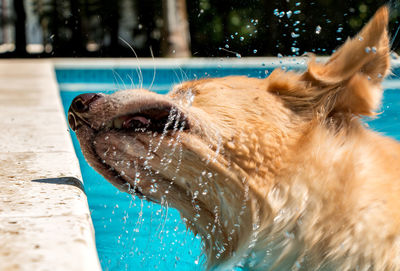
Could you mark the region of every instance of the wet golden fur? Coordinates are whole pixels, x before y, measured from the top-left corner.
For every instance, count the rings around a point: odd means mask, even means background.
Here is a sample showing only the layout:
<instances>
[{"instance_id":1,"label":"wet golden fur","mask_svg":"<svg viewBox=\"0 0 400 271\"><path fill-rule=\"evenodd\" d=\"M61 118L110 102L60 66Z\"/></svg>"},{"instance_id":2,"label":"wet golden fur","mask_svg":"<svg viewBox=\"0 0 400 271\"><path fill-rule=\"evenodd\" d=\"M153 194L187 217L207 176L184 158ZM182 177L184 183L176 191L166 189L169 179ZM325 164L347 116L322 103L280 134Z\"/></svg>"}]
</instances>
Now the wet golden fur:
<instances>
[{"instance_id":1,"label":"wet golden fur","mask_svg":"<svg viewBox=\"0 0 400 271\"><path fill-rule=\"evenodd\" d=\"M123 177L132 185L138 186L148 200L165 200L180 211L191 229L203 237L208 269L230 270L235 266L242 266L250 270L400 270L400 144L368 129L360 120L361 115L373 116L379 108L382 94L381 82L389 70L389 48L387 32L388 10L383 6L356 37L350 39L324 64L312 60L304 73L286 72L277 68L267 79L240 77L228 77L185 82L177 86L165 97L143 90L117 92L94 105L92 109L101 108L104 117L104 104L115 104L113 111L121 102L127 105L172 103L184 114L191 125L190 131L167 136L168 140L162 139L148 163L147 170L169 184L160 180L158 192L149 192L150 183L143 172L140 182L135 182L131 176ZM119 172L128 170L117 161L133 160L140 164L149 151L150 135L141 134L130 137L117 131L96 134L96 153ZM93 151L85 148L84 138L89 132L77 132L87 159L100 171L101 165L95 161ZM111 146L118 153L113 160L102 153ZM162 166L166 153L170 161ZM181 151L171 151L171 143ZM112 176L102 173L112 181ZM123 108L119 112L128 112Z\"/></svg>"}]
</instances>

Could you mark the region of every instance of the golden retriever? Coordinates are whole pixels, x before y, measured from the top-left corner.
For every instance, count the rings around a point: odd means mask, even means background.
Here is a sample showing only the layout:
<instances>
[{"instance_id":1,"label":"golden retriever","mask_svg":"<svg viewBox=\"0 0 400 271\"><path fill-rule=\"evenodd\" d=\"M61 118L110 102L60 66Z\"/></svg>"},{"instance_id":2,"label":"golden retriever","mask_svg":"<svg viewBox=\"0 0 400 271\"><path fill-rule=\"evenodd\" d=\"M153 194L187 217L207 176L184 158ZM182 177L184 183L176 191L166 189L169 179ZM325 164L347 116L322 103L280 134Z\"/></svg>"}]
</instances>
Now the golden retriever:
<instances>
[{"instance_id":1,"label":"golden retriever","mask_svg":"<svg viewBox=\"0 0 400 271\"><path fill-rule=\"evenodd\" d=\"M110 95L96 94L84 94L75 98L69 110L69 124L76 133L87 161L118 188L151 201L166 203L179 210L188 227L203 239L208 269L229 270L236 266L252 270L400 270L400 145L393 140L372 131L360 120L360 116L375 116L380 104L382 93L381 82L390 69L388 32L388 8L382 7L360 33L337 50L326 63L319 63L312 59L304 73L298 73L276 69L265 80L236 76L189 81L178 85L167 95L159 95L143 89L120 91Z\"/></svg>"}]
</instances>

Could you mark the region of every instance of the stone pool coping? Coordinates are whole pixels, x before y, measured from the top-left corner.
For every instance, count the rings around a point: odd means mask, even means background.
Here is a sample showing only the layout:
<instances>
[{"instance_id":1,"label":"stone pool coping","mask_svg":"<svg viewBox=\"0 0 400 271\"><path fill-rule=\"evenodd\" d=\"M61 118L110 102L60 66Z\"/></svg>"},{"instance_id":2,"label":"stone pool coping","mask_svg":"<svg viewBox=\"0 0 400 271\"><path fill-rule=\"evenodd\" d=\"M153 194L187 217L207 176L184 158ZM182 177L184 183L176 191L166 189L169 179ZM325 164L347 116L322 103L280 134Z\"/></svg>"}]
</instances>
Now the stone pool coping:
<instances>
[{"instance_id":1,"label":"stone pool coping","mask_svg":"<svg viewBox=\"0 0 400 271\"><path fill-rule=\"evenodd\" d=\"M101 270L95 245L94 232L78 162L67 127L55 75L53 62L49 60L0 60L0 213L0 270Z\"/></svg>"}]
</instances>

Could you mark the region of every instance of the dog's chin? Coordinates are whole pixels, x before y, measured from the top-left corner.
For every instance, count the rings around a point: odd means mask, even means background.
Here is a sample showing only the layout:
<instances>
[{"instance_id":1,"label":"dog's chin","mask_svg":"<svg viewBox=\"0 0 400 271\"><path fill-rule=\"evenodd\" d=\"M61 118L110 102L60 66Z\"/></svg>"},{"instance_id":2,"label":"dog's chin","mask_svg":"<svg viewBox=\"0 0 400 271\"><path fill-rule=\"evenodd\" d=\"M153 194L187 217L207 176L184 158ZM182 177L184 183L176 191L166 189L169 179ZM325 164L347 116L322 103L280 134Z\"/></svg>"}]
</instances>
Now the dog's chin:
<instances>
[{"instance_id":1,"label":"dog's chin","mask_svg":"<svg viewBox=\"0 0 400 271\"><path fill-rule=\"evenodd\" d=\"M171 174L165 173L172 170L173 166L168 165L166 157L159 156L158 153L166 153L170 153L174 150L165 150L165 142L172 148L177 147L172 143L175 139L167 135L161 135L157 133L141 131L103 130L99 131L92 129L88 126L84 125L76 131L77 137L80 143L82 151L86 159L91 166L117 188L123 192L127 192L150 201L161 203L167 201L177 203L182 199L182 195L177 194L187 194L185 190L177 185L171 178ZM163 149L158 152L157 149Z\"/></svg>"},{"instance_id":2,"label":"dog's chin","mask_svg":"<svg viewBox=\"0 0 400 271\"><path fill-rule=\"evenodd\" d=\"M120 175L120 173L114 169L104 160L98 155L97 148L97 144L95 139L97 138L97 131L86 125L83 125L76 130L76 135L81 147L82 152L85 158L90 165L99 173L112 184L121 191L126 192L130 192L130 185L128 181Z\"/></svg>"}]
</instances>

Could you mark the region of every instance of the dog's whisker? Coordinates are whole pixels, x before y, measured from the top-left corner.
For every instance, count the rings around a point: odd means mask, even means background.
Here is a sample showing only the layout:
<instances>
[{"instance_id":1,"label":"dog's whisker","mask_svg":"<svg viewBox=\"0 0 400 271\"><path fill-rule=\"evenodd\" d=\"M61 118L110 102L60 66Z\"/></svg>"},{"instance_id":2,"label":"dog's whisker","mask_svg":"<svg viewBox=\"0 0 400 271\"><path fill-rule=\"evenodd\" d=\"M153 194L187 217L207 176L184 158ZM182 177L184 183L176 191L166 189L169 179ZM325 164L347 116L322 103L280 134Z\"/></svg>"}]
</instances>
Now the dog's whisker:
<instances>
[{"instance_id":1,"label":"dog's whisker","mask_svg":"<svg viewBox=\"0 0 400 271\"><path fill-rule=\"evenodd\" d=\"M124 81L118 72L114 70L112 70L113 75L118 87L118 89L129 89L126 86ZM123 87L120 86L119 82L121 82L123 86Z\"/></svg>"},{"instance_id":2,"label":"dog's whisker","mask_svg":"<svg viewBox=\"0 0 400 271\"><path fill-rule=\"evenodd\" d=\"M178 66L179 69L181 74L181 81L178 83L181 83L185 81L189 80L189 78L187 74L183 69L181 66Z\"/></svg>"},{"instance_id":3,"label":"dog's whisker","mask_svg":"<svg viewBox=\"0 0 400 271\"><path fill-rule=\"evenodd\" d=\"M127 45L130 50L134 53L138 66L137 68L139 81L139 87L142 88L143 86L143 75L142 73L140 60L136 52L132 46L126 40L121 37L119 37L120 40Z\"/></svg>"},{"instance_id":4,"label":"dog's whisker","mask_svg":"<svg viewBox=\"0 0 400 271\"><path fill-rule=\"evenodd\" d=\"M133 78L128 74L125 76L127 76L131 83L131 88L134 89L137 87L135 86Z\"/></svg>"},{"instance_id":5,"label":"dog's whisker","mask_svg":"<svg viewBox=\"0 0 400 271\"><path fill-rule=\"evenodd\" d=\"M151 90L155 81L156 75L156 67L155 60L152 48L150 45L150 52L153 63L153 75L152 80L149 87L149 90Z\"/></svg>"},{"instance_id":6,"label":"dog's whisker","mask_svg":"<svg viewBox=\"0 0 400 271\"><path fill-rule=\"evenodd\" d=\"M180 77L178 73L174 68L173 71L175 75L177 82L176 80L175 84L179 84L183 82L181 79L182 77L181 75ZM181 67L179 66L176 67L180 70L181 70Z\"/></svg>"}]
</instances>

